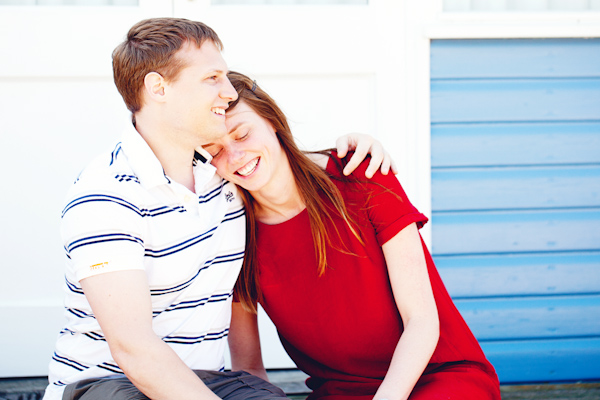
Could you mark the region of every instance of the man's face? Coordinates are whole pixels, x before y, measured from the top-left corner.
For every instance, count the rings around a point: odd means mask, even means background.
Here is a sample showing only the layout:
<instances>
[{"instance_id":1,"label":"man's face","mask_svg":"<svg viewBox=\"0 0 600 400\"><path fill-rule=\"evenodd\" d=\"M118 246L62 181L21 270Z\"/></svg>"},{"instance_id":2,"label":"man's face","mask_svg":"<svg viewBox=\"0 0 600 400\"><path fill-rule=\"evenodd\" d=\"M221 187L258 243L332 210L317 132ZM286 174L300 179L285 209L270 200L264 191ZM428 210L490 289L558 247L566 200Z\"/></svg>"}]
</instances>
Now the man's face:
<instances>
[{"instance_id":1,"label":"man's face","mask_svg":"<svg viewBox=\"0 0 600 400\"><path fill-rule=\"evenodd\" d=\"M200 48L196 47L194 43L186 43L175 55L187 65L179 73L175 80L165 84L165 92L167 99L167 114L171 124L174 128L175 139L184 142L188 145L195 147L222 137L227 134L227 128L225 124L225 112L229 103L237 99L237 94L227 77L227 66L219 50L212 41L206 40Z\"/></svg>"}]
</instances>

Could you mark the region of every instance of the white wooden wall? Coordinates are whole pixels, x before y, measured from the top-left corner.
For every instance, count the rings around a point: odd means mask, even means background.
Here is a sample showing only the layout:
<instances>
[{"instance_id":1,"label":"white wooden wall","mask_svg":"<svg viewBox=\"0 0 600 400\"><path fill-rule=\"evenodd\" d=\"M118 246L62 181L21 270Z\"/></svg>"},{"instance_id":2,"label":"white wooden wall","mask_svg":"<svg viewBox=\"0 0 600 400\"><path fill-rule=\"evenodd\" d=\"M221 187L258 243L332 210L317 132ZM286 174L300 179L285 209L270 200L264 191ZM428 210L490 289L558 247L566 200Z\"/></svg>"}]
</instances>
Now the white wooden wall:
<instances>
[{"instance_id":1,"label":"white wooden wall","mask_svg":"<svg viewBox=\"0 0 600 400\"><path fill-rule=\"evenodd\" d=\"M68 187L91 157L109 148L128 119L128 114L112 81L111 53L133 23L151 16L175 16L201 20L216 29L225 44L224 56L231 68L254 76L278 101L291 120L295 135L306 148L332 147L337 136L353 131L369 133L381 139L408 176L413 169L403 162L402 149L410 149L403 129L405 117L404 76L402 24L394 23L403 20L402 2L374 1L367 5L213 6L209 0L140 0L138 5L87 6L81 5L0 5L0 89L4 94L0 100L2 156L0 160L5 185L0 210L3 261L0 265L0 360L0 377L46 375L56 336L62 325L63 252L58 229L62 202ZM264 328L266 365L271 368L292 367L291 362L283 356L272 328Z\"/></svg>"},{"instance_id":2,"label":"white wooden wall","mask_svg":"<svg viewBox=\"0 0 600 400\"><path fill-rule=\"evenodd\" d=\"M129 116L112 82L110 54L133 23L151 16L178 16L201 20L216 29L226 45L224 55L230 67L252 75L277 99L290 118L295 134L308 149L333 145L335 136L351 131L368 132L383 141L401 169L399 176L410 197L420 210L430 216L431 189L429 107L429 40L439 38L538 37L599 37L600 33L598 13L513 13L445 12L443 0L371 0L365 5L214 5L208 0L139 0L138 5L88 6L15 6L23 2L0 0L0 89L4 95L0 99L0 165L5 183L0 208L2 261L0 271L0 377L45 375L56 335L62 324L63 255L57 229L62 202L68 186L90 157L108 148ZM271 343L272 331L265 341L268 368L288 366Z\"/></svg>"}]
</instances>

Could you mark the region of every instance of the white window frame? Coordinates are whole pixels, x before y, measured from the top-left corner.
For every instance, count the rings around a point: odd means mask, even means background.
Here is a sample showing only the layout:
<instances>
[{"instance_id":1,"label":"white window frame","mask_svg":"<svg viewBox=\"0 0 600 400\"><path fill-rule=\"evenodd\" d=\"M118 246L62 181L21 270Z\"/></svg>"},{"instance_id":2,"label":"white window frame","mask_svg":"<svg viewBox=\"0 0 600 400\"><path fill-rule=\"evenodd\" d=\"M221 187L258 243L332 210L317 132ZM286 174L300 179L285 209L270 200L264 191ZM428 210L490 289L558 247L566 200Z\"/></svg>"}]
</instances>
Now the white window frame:
<instances>
[{"instance_id":1,"label":"white window frame","mask_svg":"<svg viewBox=\"0 0 600 400\"><path fill-rule=\"evenodd\" d=\"M413 64L407 71L406 84L407 96L414 100L406 102L407 110L406 115L410 117L406 122L406 133L412 136L408 141L414 145L415 152L411 159L412 169L417 172L414 180L418 183L416 189L416 202L426 215L431 216L431 174L430 63L430 48L431 40L440 39L526 39L549 38L600 38L600 12L559 12L555 11L541 12L443 12L443 0L424 0L416 2L406 0L406 13L411 17L406 19L407 50L405 56ZM425 241L431 246L431 227L422 231Z\"/></svg>"}]
</instances>

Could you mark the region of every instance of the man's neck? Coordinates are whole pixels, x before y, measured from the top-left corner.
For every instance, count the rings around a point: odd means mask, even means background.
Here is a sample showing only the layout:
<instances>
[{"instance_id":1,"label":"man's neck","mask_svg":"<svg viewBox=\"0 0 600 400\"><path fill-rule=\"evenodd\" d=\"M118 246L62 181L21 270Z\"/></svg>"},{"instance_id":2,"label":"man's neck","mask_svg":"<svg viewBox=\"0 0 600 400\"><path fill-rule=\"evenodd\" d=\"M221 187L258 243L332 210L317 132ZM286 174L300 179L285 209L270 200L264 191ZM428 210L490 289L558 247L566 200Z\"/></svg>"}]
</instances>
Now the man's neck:
<instances>
[{"instance_id":1,"label":"man's neck","mask_svg":"<svg viewBox=\"0 0 600 400\"><path fill-rule=\"evenodd\" d=\"M185 146L177 141L175 135L162 127L158 122L141 120L137 117L136 124L136 129L149 146L161 164L167 176L174 181L183 185L191 191L195 193L195 186L192 163L194 154L194 149Z\"/></svg>"}]
</instances>

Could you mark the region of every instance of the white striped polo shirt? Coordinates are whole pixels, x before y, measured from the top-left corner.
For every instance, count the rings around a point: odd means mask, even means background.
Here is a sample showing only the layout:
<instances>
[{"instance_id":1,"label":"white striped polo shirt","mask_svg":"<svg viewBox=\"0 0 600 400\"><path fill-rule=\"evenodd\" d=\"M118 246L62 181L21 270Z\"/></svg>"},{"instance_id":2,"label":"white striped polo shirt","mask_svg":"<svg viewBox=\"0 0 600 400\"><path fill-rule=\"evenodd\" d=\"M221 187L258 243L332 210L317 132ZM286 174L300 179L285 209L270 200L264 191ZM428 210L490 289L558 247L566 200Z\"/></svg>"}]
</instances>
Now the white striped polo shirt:
<instances>
[{"instance_id":1,"label":"white striped polo shirt","mask_svg":"<svg viewBox=\"0 0 600 400\"><path fill-rule=\"evenodd\" d=\"M245 241L245 216L242 202L235 186L216 175L213 165L199 163L194 169L196 193L169 179L152 151L132 125L111 153L98 157L81 174L70 190L62 216L61 230L66 256L66 290L65 304L67 323L59 335L49 371L49 384L44 399L61 399L65 385L81 380L123 373L111 357L107 343L79 284L80 279L106 272L137 269L146 271L152 301L153 329L179 356L192 369L222 370L224 366L224 353L231 315L232 291L242 264Z\"/></svg>"}]
</instances>

